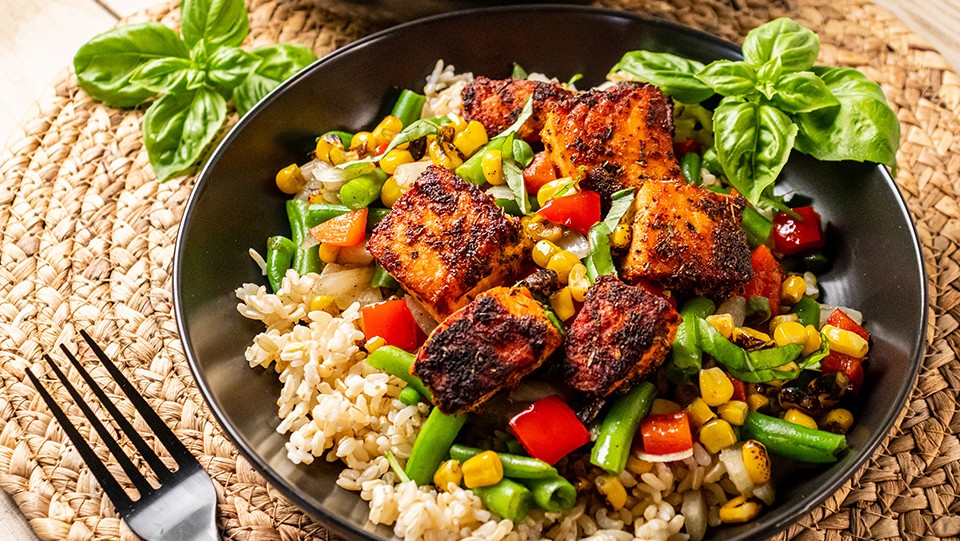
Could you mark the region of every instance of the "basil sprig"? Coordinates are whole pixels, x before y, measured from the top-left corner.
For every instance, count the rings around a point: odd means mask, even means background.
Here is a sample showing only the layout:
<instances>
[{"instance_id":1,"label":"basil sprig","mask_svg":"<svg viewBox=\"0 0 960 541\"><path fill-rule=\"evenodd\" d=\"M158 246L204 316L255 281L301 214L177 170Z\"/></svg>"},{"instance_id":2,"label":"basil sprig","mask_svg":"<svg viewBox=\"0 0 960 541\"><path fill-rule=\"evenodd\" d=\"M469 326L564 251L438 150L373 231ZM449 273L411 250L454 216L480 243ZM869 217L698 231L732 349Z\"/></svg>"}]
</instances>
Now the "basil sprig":
<instances>
[{"instance_id":1,"label":"basil sprig","mask_svg":"<svg viewBox=\"0 0 960 541\"><path fill-rule=\"evenodd\" d=\"M627 53L612 70L658 86L667 94L684 103L698 103L717 94L721 96L713 121L716 155L720 168L733 186L755 205L772 196L772 187L794 149L825 161L853 160L886 164L895 170L900 127L895 114L886 102L880 86L853 68L814 67L820 51L820 39L814 32L790 19L780 18L755 28L744 38L742 61L719 60L705 66L667 53L636 51Z\"/></svg>"},{"instance_id":2,"label":"basil sprig","mask_svg":"<svg viewBox=\"0 0 960 541\"><path fill-rule=\"evenodd\" d=\"M183 0L181 12L181 34L159 23L146 23L121 26L96 36L82 46L74 56L74 66L80 87L92 97L113 107L135 107L150 101L143 122L143 135L150 162L161 181L192 172L220 131L227 117L228 103L231 99L241 116L281 82L314 61L316 57L308 48L295 45L272 45L247 51L239 48L249 31L248 15L243 0Z\"/></svg>"}]
</instances>

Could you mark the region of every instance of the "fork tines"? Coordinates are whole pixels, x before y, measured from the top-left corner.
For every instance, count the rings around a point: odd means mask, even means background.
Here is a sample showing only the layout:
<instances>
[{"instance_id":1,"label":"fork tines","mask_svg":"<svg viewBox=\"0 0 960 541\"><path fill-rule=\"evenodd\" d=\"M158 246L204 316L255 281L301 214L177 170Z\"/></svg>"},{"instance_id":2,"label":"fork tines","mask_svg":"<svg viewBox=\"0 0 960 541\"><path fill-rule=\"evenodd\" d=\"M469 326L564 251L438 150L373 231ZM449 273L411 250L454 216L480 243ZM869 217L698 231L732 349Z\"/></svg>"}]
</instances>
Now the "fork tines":
<instances>
[{"instance_id":1,"label":"fork tines","mask_svg":"<svg viewBox=\"0 0 960 541\"><path fill-rule=\"evenodd\" d=\"M81 329L81 335L124 393L180 467L200 467L197 461L124 375L87 333ZM96 454L64 412L29 368L26 373L108 496L121 514L126 515L133 502ZM49 355L43 355L47 362L139 492L141 499L155 490L122 449L118 443L63 372ZM174 475L165 465L73 354L61 343L61 349L96 396L156 475L161 485Z\"/></svg>"}]
</instances>

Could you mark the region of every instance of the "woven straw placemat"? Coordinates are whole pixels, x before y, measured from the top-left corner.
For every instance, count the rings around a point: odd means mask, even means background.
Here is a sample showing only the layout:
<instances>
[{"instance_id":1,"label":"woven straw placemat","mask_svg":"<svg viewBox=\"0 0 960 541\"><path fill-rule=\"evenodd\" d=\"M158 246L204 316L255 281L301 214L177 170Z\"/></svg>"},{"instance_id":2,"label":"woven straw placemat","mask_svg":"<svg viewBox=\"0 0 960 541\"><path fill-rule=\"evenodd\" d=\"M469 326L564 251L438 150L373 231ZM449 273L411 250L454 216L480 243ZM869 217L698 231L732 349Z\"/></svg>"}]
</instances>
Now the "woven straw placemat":
<instances>
[{"instance_id":1,"label":"woven straw placemat","mask_svg":"<svg viewBox=\"0 0 960 541\"><path fill-rule=\"evenodd\" d=\"M110 110L79 91L71 70L64 71L0 159L0 231L0 386L0 484L15 500L40 538L55 540L136 538L121 521L25 376L25 370L62 341L76 350L78 328L91 328L148 399L212 475L219 495L221 527L225 537L256 540L327 539L325 531L264 481L225 438L203 402L184 359L172 312L171 271L174 239L194 179L157 183L141 145L141 112ZM932 312L927 337L930 344L915 391L895 428L870 462L825 503L779 536L784 539L861 538L939 538L960 536L960 452L957 398L960 387L958 318L960 314L960 204L957 197L960 186L960 80L940 55L887 12L864 0L603 0L599 5L635 10L684 23L737 42L754 26L785 14L820 32L823 44L821 63L856 67L881 83L903 126L898 183L916 220L928 269ZM321 55L388 24L371 10L334 4L331 0L255 0L250 3L252 43L296 42L311 46ZM128 21L158 20L176 28L179 9L168 4L131 17ZM111 388L109 375L95 367L93 376ZM85 428L81 412L72 405L67 413ZM72 403L58 384L55 395L65 404ZM96 365L82 347L84 364ZM105 446L95 445L106 459Z\"/></svg>"}]
</instances>

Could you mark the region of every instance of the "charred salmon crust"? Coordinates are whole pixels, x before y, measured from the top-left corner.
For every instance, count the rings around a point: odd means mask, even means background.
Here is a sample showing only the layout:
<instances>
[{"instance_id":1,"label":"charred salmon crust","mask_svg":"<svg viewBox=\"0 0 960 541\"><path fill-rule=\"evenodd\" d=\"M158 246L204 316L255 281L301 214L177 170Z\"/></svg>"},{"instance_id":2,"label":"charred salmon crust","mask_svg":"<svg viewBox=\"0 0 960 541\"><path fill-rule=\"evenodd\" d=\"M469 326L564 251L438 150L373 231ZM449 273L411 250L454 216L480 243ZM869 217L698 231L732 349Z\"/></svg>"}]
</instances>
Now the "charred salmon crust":
<instances>
[{"instance_id":1,"label":"charred salmon crust","mask_svg":"<svg viewBox=\"0 0 960 541\"><path fill-rule=\"evenodd\" d=\"M480 76L464 88L461 93L464 117L468 120L475 120L483 124L489 137L502 132L517 120L528 98L532 96L533 114L519 131L519 135L530 143L537 140L544 123L546 113L553 108L559 100L572 96L572 92L555 83L518 79L495 80Z\"/></svg>"}]
</instances>

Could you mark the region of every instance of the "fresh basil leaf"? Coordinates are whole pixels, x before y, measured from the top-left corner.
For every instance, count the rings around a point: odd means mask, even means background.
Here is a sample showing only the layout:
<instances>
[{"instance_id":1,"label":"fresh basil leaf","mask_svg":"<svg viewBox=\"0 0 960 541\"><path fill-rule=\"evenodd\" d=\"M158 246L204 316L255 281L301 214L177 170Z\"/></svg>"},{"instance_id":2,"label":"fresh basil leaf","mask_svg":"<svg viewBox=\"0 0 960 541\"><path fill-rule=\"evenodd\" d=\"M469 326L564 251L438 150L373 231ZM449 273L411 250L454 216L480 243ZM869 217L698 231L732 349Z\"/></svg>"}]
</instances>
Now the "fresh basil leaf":
<instances>
[{"instance_id":1,"label":"fresh basil leaf","mask_svg":"<svg viewBox=\"0 0 960 541\"><path fill-rule=\"evenodd\" d=\"M121 26L98 35L80 47L74 58L74 68L77 75L79 86L93 98L114 107L133 107L154 96L155 92L132 83L131 78L140 67L151 60L170 57L189 59L189 52L176 32L159 23L143 23Z\"/></svg>"},{"instance_id":2,"label":"fresh basil leaf","mask_svg":"<svg viewBox=\"0 0 960 541\"><path fill-rule=\"evenodd\" d=\"M763 65L757 72L757 88L761 94L769 100L772 99L776 92L775 86L783 74L782 60L778 57L770 60Z\"/></svg>"},{"instance_id":3,"label":"fresh basil leaf","mask_svg":"<svg viewBox=\"0 0 960 541\"><path fill-rule=\"evenodd\" d=\"M202 39L213 47L226 46L239 46L247 35L249 30L249 24L247 12L243 0L184 0L181 6L181 31L185 42L191 48Z\"/></svg>"},{"instance_id":4,"label":"fresh basil leaf","mask_svg":"<svg viewBox=\"0 0 960 541\"><path fill-rule=\"evenodd\" d=\"M609 236L612 232L611 228L605 222L601 221L593 225L588 232L588 238L590 251L583 261L587 271L587 276L592 284L596 281L597 277L608 274L617 275L616 268L613 262L609 240Z\"/></svg>"},{"instance_id":5,"label":"fresh basil leaf","mask_svg":"<svg viewBox=\"0 0 960 541\"><path fill-rule=\"evenodd\" d=\"M726 368L729 373L741 381L757 383L780 379L794 379L801 369L793 370L784 370L780 368L795 360L802 353L803 345L791 344L749 352L744 350L727 339L703 318L697 318L697 328L698 342L702 350Z\"/></svg>"},{"instance_id":6,"label":"fresh basil leaf","mask_svg":"<svg viewBox=\"0 0 960 541\"><path fill-rule=\"evenodd\" d=\"M635 188L627 188L616 192L611 197L611 204L610 209L603 221L611 232L616 228L622 218L632 206L635 198Z\"/></svg>"},{"instance_id":7,"label":"fresh basil leaf","mask_svg":"<svg viewBox=\"0 0 960 541\"><path fill-rule=\"evenodd\" d=\"M429 135L434 135L438 134L442 125L450 122L450 119L446 116L418 120L412 123L398 133L383 152L377 155L341 164L336 167L343 169L359 163L367 163L379 161L384 156L396 147L404 143L413 141Z\"/></svg>"},{"instance_id":8,"label":"fresh basil leaf","mask_svg":"<svg viewBox=\"0 0 960 541\"><path fill-rule=\"evenodd\" d=\"M788 113L805 113L829 107L839 106L840 102L833 95L824 82L814 73L807 71L788 73L783 75L776 84L772 103L781 110Z\"/></svg>"},{"instance_id":9,"label":"fresh basil leaf","mask_svg":"<svg viewBox=\"0 0 960 541\"><path fill-rule=\"evenodd\" d=\"M693 104L698 103L712 96L715 92L695 75L705 67L702 63L667 53L656 53L649 51L640 50L626 53L616 65L612 68L611 72L622 71L638 80L652 84L658 87L666 94L683 103Z\"/></svg>"},{"instance_id":10,"label":"fresh basil leaf","mask_svg":"<svg viewBox=\"0 0 960 541\"><path fill-rule=\"evenodd\" d=\"M201 88L195 91L175 94L167 94L152 104L145 114L143 128L145 145L152 167L161 181L192 170L206 149L216 136L226 117L226 102L222 95L211 89Z\"/></svg>"},{"instance_id":11,"label":"fresh basil leaf","mask_svg":"<svg viewBox=\"0 0 960 541\"><path fill-rule=\"evenodd\" d=\"M821 344L817 351L815 351L803 358L798 364L801 370L821 370L821 362L830 352L829 341L825 334L821 333Z\"/></svg>"},{"instance_id":12,"label":"fresh basil leaf","mask_svg":"<svg viewBox=\"0 0 960 541\"><path fill-rule=\"evenodd\" d=\"M516 133L533 114L533 96L531 95L526 101L519 115L513 124L494 137L495 138L504 137Z\"/></svg>"},{"instance_id":13,"label":"fresh basil leaf","mask_svg":"<svg viewBox=\"0 0 960 541\"><path fill-rule=\"evenodd\" d=\"M279 44L255 49L249 52L261 60L254 71L238 86L233 90L233 100L238 112L242 115L251 109L261 99L281 83L315 61L317 57L311 50L303 46L284 44Z\"/></svg>"},{"instance_id":14,"label":"fresh basil leaf","mask_svg":"<svg viewBox=\"0 0 960 541\"><path fill-rule=\"evenodd\" d=\"M261 58L235 47L221 47L214 52L209 61L209 69L207 73L207 79L213 87L228 95L232 89L242 83L261 62Z\"/></svg>"},{"instance_id":15,"label":"fresh basil leaf","mask_svg":"<svg viewBox=\"0 0 960 541\"><path fill-rule=\"evenodd\" d=\"M134 72L130 78L130 82L154 93L169 93L181 91L189 86L204 82L205 76L203 72L193 68L192 62L188 58L172 57L151 59Z\"/></svg>"},{"instance_id":16,"label":"fresh basil leaf","mask_svg":"<svg viewBox=\"0 0 960 541\"><path fill-rule=\"evenodd\" d=\"M522 215L527 215L530 211L530 205L527 196L523 180L522 171L514 161L504 161L502 165L505 182L512 190L519 210Z\"/></svg>"},{"instance_id":17,"label":"fresh basil leaf","mask_svg":"<svg viewBox=\"0 0 960 541\"><path fill-rule=\"evenodd\" d=\"M722 100L714 113L715 144L720 162L727 177L733 186L753 204L757 203L766 187L772 185L786 163L795 140L798 129L788 116L774 107L727 97Z\"/></svg>"},{"instance_id":18,"label":"fresh basil leaf","mask_svg":"<svg viewBox=\"0 0 960 541\"><path fill-rule=\"evenodd\" d=\"M755 68L741 61L718 60L708 65L696 74L697 78L708 85L717 93L723 96L748 96L756 91L757 81L757 74Z\"/></svg>"},{"instance_id":19,"label":"fresh basil leaf","mask_svg":"<svg viewBox=\"0 0 960 541\"><path fill-rule=\"evenodd\" d=\"M534 153L530 145L523 140L515 137L512 144L512 153L514 159L520 167L525 167L530 164L534 157Z\"/></svg>"},{"instance_id":20,"label":"fresh basil leaf","mask_svg":"<svg viewBox=\"0 0 960 541\"><path fill-rule=\"evenodd\" d=\"M788 18L780 18L755 28L747 34L742 47L745 62L759 69L770 60L777 58L781 59L782 69L786 72L809 70L814 64L819 54L820 48L820 39L818 35L809 29Z\"/></svg>"},{"instance_id":21,"label":"fresh basil leaf","mask_svg":"<svg viewBox=\"0 0 960 541\"><path fill-rule=\"evenodd\" d=\"M528 75L526 71L518 64L514 61L511 76L511 78L522 79L527 79Z\"/></svg>"},{"instance_id":22,"label":"fresh basil leaf","mask_svg":"<svg viewBox=\"0 0 960 541\"><path fill-rule=\"evenodd\" d=\"M821 160L842 160L867 161L886 164L892 168L896 168L896 154L901 134L899 122L896 115L888 105L880 86L855 69L843 68L817 67L812 71L821 78L828 89L839 102L839 107L826 108L794 116L800 130L795 144L798 150Z\"/></svg>"}]
</instances>

